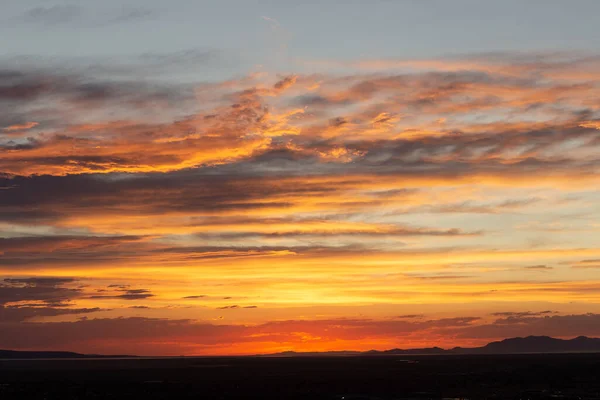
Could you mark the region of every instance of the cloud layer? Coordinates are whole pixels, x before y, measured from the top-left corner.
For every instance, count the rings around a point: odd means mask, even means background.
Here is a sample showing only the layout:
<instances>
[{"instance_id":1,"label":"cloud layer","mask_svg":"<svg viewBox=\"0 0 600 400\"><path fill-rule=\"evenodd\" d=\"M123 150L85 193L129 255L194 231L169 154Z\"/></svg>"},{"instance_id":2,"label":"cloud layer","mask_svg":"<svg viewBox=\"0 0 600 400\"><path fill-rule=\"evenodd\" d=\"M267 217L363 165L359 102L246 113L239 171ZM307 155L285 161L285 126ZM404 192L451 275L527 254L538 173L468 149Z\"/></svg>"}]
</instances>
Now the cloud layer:
<instances>
[{"instance_id":1,"label":"cloud layer","mask_svg":"<svg viewBox=\"0 0 600 400\"><path fill-rule=\"evenodd\" d=\"M165 354L227 352L249 353L274 350L409 347L431 344L468 344L529 333L563 336L596 335L600 252L597 241L600 196L596 189L600 164L599 57L573 53L529 56L505 53L436 60L376 60L355 62L307 62L301 70L319 70L285 75L255 73L220 82L186 82L136 74L135 66L119 66L119 74L100 69L26 64L24 68L0 68L0 270L5 279L0 286L0 347L29 348L48 347L97 352L102 347L121 354L123 343L140 343L135 352ZM29 11L29 18L60 24L76 10L42 8ZM169 57L147 55L147 64L169 66L174 62ZM193 53L193 63L206 57Z\"/></svg>"}]
</instances>

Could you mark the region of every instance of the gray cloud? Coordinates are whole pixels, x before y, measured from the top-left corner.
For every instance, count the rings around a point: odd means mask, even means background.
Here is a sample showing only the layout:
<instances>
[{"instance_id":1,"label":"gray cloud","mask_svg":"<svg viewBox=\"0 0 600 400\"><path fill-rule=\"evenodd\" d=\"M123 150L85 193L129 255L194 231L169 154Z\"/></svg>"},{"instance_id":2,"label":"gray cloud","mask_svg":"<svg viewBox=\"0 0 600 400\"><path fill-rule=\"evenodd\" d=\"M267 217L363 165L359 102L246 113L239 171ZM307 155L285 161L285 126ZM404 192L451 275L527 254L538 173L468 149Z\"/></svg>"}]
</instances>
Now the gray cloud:
<instances>
[{"instance_id":1,"label":"gray cloud","mask_svg":"<svg viewBox=\"0 0 600 400\"><path fill-rule=\"evenodd\" d=\"M528 311L520 312L497 312L490 314L494 316L505 317L536 317L554 313L556 312L549 310L545 310L547 311L532 312Z\"/></svg>"},{"instance_id":2,"label":"gray cloud","mask_svg":"<svg viewBox=\"0 0 600 400\"><path fill-rule=\"evenodd\" d=\"M323 339L345 337L351 340L360 340L366 337L404 334L427 329L466 328L479 319L475 317L452 318L417 322L405 321L378 321L354 319L315 320L311 321L297 320L270 322L254 326L234 325L215 325L188 320L172 320L135 317L136 318L96 319L84 319L73 322L39 323L0 323L0 347L17 349L22 348L61 348L67 345L74 351L90 352L87 342L94 341L108 345L108 341L121 340L121 345L126 342L130 349L138 348L137 353L154 354L158 351L166 351L156 347L156 339L180 337L191 338L187 345L197 346L240 343L249 342L298 340L294 332L306 332L323 337ZM148 342L155 344L148 347ZM174 351L172 347L166 350ZM186 345L182 339L182 345Z\"/></svg>"},{"instance_id":3,"label":"gray cloud","mask_svg":"<svg viewBox=\"0 0 600 400\"><path fill-rule=\"evenodd\" d=\"M81 289L64 287L64 285L75 281L70 278L65 278L35 277L33 278L7 278L0 285L0 306L8 303L19 302L38 301L48 306L63 305L81 296Z\"/></svg>"},{"instance_id":4,"label":"gray cloud","mask_svg":"<svg viewBox=\"0 0 600 400\"><path fill-rule=\"evenodd\" d=\"M218 310L235 309L255 309L259 307L254 305L247 306L231 305L229 306L224 306L215 308Z\"/></svg>"},{"instance_id":5,"label":"gray cloud","mask_svg":"<svg viewBox=\"0 0 600 400\"><path fill-rule=\"evenodd\" d=\"M258 232L242 232L230 233L208 234L197 234L196 236L201 238L224 239L244 239L257 238L261 239L272 238L324 237L333 236L343 237L344 236L363 236L367 237L371 236L376 237L390 236L391 237L396 236L400 237L409 236L473 236L480 235L482 232L464 232L459 229L451 229L443 230L415 227L399 227L381 231L363 230L336 231L332 232L315 230L307 231L275 232L268 233Z\"/></svg>"},{"instance_id":6,"label":"gray cloud","mask_svg":"<svg viewBox=\"0 0 600 400\"><path fill-rule=\"evenodd\" d=\"M544 265L532 265L530 266L526 266L523 268L530 270L544 271L553 270L554 268L550 266Z\"/></svg>"},{"instance_id":7,"label":"gray cloud","mask_svg":"<svg viewBox=\"0 0 600 400\"><path fill-rule=\"evenodd\" d=\"M115 13L115 14L112 18L108 18L108 23L124 23L143 20L151 19L158 16L159 14L158 10L147 8L124 8Z\"/></svg>"},{"instance_id":8,"label":"gray cloud","mask_svg":"<svg viewBox=\"0 0 600 400\"><path fill-rule=\"evenodd\" d=\"M25 287L54 287L68 283L76 282L74 278L52 277L31 277L29 278L5 278L3 282L13 285L25 285Z\"/></svg>"},{"instance_id":9,"label":"gray cloud","mask_svg":"<svg viewBox=\"0 0 600 400\"><path fill-rule=\"evenodd\" d=\"M106 310L97 307L91 308L62 308L42 306L43 307L15 306L0 306L0 322L22 322L37 317L51 317L63 315L74 315L87 314Z\"/></svg>"},{"instance_id":10,"label":"gray cloud","mask_svg":"<svg viewBox=\"0 0 600 400\"><path fill-rule=\"evenodd\" d=\"M532 335L547 335L559 337L572 337L580 335L600 336L600 315L594 314L564 315L551 315L544 313L518 313L498 313L503 317L494 322L488 323L477 317L465 317L423 320L417 315L411 315L401 319L383 321L363 319L299 320L279 321L250 326L240 325L215 325L188 320L175 320L144 318L84 319L78 321L46 323L0 321L0 347L17 349L22 348L44 349L51 348L68 348L75 351L92 352L93 346L110 346L117 342L126 346L133 352L141 354L174 354L183 349L170 347L161 348L157 345L161 338L182 338L179 345L190 349L205 345L208 350L216 345L228 345L247 342L276 341L283 343L297 340L296 332L303 332L329 340L342 338L355 341L381 337L401 338L405 335L418 335L422 338L449 335L457 339L475 339L487 341L505 338ZM519 323L506 323L507 318L520 318Z\"/></svg>"},{"instance_id":11,"label":"gray cloud","mask_svg":"<svg viewBox=\"0 0 600 400\"><path fill-rule=\"evenodd\" d=\"M531 335L544 335L558 337L572 337L582 335L595 337L600 335L600 314L590 314L568 315L545 315L526 317L509 317L505 319L501 319L491 324L487 324L469 327L464 329L455 331L458 338L477 338L484 339L514 337L521 337Z\"/></svg>"},{"instance_id":12,"label":"gray cloud","mask_svg":"<svg viewBox=\"0 0 600 400\"><path fill-rule=\"evenodd\" d=\"M156 296L147 289L117 289L125 293L120 294L110 295L94 295L87 297L90 299L113 299L134 300L138 300L147 299Z\"/></svg>"},{"instance_id":13,"label":"gray cloud","mask_svg":"<svg viewBox=\"0 0 600 400\"><path fill-rule=\"evenodd\" d=\"M159 15L159 10L141 7L134 8L130 7L123 7L119 9L101 8L97 9L87 8L73 4L62 4L64 5L40 6L30 8L21 15L17 17L17 21L46 26L54 26L70 24L82 25L82 27L97 26L109 26L114 24L129 23L151 19Z\"/></svg>"},{"instance_id":14,"label":"gray cloud","mask_svg":"<svg viewBox=\"0 0 600 400\"><path fill-rule=\"evenodd\" d=\"M582 260L570 266L573 268L586 269L600 268L600 259L591 259L587 260Z\"/></svg>"},{"instance_id":15,"label":"gray cloud","mask_svg":"<svg viewBox=\"0 0 600 400\"><path fill-rule=\"evenodd\" d=\"M22 15L21 19L27 22L49 25L56 25L71 22L77 19L83 15L84 9L75 5L56 5L54 6L41 6L29 9Z\"/></svg>"}]
</instances>

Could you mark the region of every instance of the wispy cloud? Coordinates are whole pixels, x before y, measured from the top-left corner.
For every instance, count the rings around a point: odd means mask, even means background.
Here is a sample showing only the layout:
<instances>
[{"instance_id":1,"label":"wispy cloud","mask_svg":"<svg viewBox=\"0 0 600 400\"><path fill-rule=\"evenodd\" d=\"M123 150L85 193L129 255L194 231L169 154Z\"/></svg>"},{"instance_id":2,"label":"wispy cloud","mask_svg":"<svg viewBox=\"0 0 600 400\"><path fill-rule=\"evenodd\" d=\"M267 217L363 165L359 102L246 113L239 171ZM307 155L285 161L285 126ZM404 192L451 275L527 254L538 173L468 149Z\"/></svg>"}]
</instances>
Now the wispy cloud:
<instances>
[{"instance_id":1,"label":"wispy cloud","mask_svg":"<svg viewBox=\"0 0 600 400\"><path fill-rule=\"evenodd\" d=\"M119 9L103 8L96 9L84 7L76 4L61 4L63 5L38 6L28 9L16 18L22 22L48 27L55 27L61 25L74 24L84 26L88 24L99 26L133 22L147 20L155 17L159 14L158 10L147 8L139 8L123 7Z\"/></svg>"},{"instance_id":2,"label":"wispy cloud","mask_svg":"<svg viewBox=\"0 0 600 400\"><path fill-rule=\"evenodd\" d=\"M600 65L598 56L498 54L435 60L378 60L323 67L318 74L251 74L217 82L166 79L172 66L211 63L218 53L203 50L162 55L148 54L129 64L80 68L32 62L0 70L0 270L7 279L0 284L1 327L0 347L42 348L51 341L74 350L94 351L92 344L134 344L140 353L180 354L172 345L156 349L148 343L175 343L165 338L181 338L186 352L256 352L276 349L278 343L300 349L391 347L406 342L419 346L452 338L464 344L526 333L568 335L596 334L597 313L600 249L597 245L599 147L597 97L600 78L593 68ZM35 12L41 20L67 11ZM131 12L123 20L149 17L145 12Z\"/></svg>"},{"instance_id":3,"label":"wispy cloud","mask_svg":"<svg viewBox=\"0 0 600 400\"><path fill-rule=\"evenodd\" d=\"M205 354L217 349L233 355L245 348L245 353L267 353L280 348L292 347L301 350L310 350L320 342L338 342L332 349L369 350L373 348L409 347L422 347L424 343L449 346L443 336L452 335L455 341L459 339L472 345L480 345L497 338L545 333L561 337L574 337L580 333L592 336L599 334L600 325L598 314L534 316L521 319L520 323L507 324L504 318L488 321L475 317L463 317L440 319L405 319L386 321L357 319L287 320L254 325L213 325L184 320L172 320L135 317L114 319L91 319L72 322L50 323L5 324L0 340L0 346L15 348L44 348L52 345L61 349L70 344L77 351L94 352L101 346L113 352L117 342L128 345L130 350L143 355L171 354L173 348L161 343L161 339L176 339L179 344L178 350L194 354ZM46 332L44 336L30 334L42 328Z\"/></svg>"},{"instance_id":4,"label":"wispy cloud","mask_svg":"<svg viewBox=\"0 0 600 400\"><path fill-rule=\"evenodd\" d=\"M23 20L33 23L37 23L51 25L61 24L71 22L82 16L84 12L83 8L75 5L55 5L53 6L41 6L32 8L26 11L22 16Z\"/></svg>"}]
</instances>

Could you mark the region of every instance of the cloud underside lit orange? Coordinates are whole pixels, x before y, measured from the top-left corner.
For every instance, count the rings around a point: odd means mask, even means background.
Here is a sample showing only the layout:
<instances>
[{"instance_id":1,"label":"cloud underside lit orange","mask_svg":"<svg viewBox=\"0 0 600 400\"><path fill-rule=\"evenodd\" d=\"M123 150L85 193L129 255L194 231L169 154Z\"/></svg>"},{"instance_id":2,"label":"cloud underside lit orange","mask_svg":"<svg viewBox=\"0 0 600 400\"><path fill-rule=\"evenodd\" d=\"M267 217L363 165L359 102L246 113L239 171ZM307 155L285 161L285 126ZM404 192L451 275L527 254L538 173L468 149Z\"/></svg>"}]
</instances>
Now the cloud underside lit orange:
<instances>
[{"instance_id":1,"label":"cloud underside lit orange","mask_svg":"<svg viewBox=\"0 0 600 400\"><path fill-rule=\"evenodd\" d=\"M244 354L296 350L367 350L373 348L476 345L507 336L545 334L557 336L600 335L599 181L600 151L599 76L594 73L595 58L512 56L491 58L473 57L464 60L362 61L356 63L314 62L305 64L322 71L281 76L262 73L222 82L187 84L106 81L87 72L26 70L19 74L0 74L0 99L10 105L0 112L0 297L0 347L147 354Z\"/></svg>"}]
</instances>

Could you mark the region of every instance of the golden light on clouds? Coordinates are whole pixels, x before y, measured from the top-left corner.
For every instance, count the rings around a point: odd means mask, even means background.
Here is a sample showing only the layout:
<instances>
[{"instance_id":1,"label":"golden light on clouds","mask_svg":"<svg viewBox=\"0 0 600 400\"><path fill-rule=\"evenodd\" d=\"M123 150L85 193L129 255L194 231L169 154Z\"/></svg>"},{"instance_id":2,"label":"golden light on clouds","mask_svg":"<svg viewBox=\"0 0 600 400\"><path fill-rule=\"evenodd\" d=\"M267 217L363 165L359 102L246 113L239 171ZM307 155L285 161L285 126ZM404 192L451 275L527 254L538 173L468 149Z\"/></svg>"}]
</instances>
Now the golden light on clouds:
<instances>
[{"instance_id":1,"label":"golden light on clouds","mask_svg":"<svg viewBox=\"0 0 600 400\"><path fill-rule=\"evenodd\" d=\"M173 84L140 82L118 84L86 72L72 78L68 71L25 70L4 95L11 111L0 127L0 269L0 347L65 350L149 354L245 354L292 350L319 351L443 345L474 345L518 333L567 336L600 334L600 259L599 226L600 119L597 101L600 75L578 71L576 62L548 59L515 61L516 55L492 59L331 62L305 63L321 72L280 75L262 71L222 82ZM47 339L35 335L42 327Z\"/></svg>"}]
</instances>

